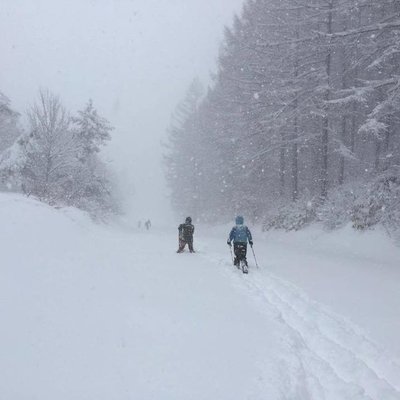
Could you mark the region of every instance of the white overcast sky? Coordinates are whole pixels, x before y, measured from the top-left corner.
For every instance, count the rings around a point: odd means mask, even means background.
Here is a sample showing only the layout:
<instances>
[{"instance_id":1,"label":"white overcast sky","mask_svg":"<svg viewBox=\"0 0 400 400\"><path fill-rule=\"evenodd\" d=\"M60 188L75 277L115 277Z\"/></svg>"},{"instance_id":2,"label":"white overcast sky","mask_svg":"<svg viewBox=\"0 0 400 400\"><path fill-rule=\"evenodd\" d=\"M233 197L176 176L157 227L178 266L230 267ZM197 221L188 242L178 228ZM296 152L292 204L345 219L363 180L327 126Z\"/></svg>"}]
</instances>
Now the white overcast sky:
<instances>
[{"instance_id":1,"label":"white overcast sky","mask_svg":"<svg viewBox=\"0 0 400 400\"><path fill-rule=\"evenodd\" d=\"M67 108L73 112L83 107L88 99L92 98L97 109L112 122L116 129L106 157L126 184L128 194L135 185L136 195L131 201L136 212L135 216L159 218L165 198L165 192L160 161L161 155L160 141L165 138L165 132L171 113L184 94L192 78L198 76L206 83L210 72L215 69L218 49L223 36L223 25L230 25L235 12L240 12L244 0L0 0L0 90L11 99L13 107L22 113L33 103L39 87L47 88L60 96Z\"/></svg>"}]
</instances>

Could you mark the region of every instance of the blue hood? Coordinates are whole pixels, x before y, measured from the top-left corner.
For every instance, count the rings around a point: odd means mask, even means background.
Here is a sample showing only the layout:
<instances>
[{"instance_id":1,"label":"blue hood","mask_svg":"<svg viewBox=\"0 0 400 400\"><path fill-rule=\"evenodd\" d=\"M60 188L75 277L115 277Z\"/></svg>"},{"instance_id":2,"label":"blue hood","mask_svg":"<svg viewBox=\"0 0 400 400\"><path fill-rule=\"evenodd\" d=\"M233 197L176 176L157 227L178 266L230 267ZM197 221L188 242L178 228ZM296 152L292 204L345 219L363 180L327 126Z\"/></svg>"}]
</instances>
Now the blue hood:
<instances>
[{"instance_id":1,"label":"blue hood","mask_svg":"<svg viewBox=\"0 0 400 400\"><path fill-rule=\"evenodd\" d=\"M236 225L243 225L244 221L244 218L241 216L237 216L235 221L236 223Z\"/></svg>"}]
</instances>

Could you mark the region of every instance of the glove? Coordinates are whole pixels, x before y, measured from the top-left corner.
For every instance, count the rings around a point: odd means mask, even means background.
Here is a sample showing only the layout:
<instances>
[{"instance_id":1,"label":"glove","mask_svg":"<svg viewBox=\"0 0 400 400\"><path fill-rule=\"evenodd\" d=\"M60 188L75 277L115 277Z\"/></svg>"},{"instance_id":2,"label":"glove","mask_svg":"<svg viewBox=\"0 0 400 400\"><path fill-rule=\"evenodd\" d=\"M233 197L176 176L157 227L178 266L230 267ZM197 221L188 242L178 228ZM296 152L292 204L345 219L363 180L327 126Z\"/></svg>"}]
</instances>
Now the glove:
<instances>
[{"instance_id":1,"label":"glove","mask_svg":"<svg viewBox=\"0 0 400 400\"><path fill-rule=\"evenodd\" d=\"M250 246L252 247L253 245L253 241L249 241Z\"/></svg>"},{"instance_id":2,"label":"glove","mask_svg":"<svg viewBox=\"0 0 400 400\"><path fill-rule=\"evenodd\" d=\"M227 245L231 247L231 242L229 241L227 241Z\"/></svg>"}]
</instances>

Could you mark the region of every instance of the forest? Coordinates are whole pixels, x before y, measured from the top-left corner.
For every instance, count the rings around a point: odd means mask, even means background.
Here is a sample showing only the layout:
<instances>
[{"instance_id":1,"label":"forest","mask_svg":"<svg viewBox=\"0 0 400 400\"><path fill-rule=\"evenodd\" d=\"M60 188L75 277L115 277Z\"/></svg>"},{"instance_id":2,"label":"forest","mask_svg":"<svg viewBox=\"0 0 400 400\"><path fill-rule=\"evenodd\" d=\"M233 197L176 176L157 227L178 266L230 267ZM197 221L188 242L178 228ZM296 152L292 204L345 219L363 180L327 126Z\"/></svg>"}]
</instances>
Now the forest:
<instances>
[{"instance_id":1,"label":"forest","mask_svg":"<svg viewBox=\"0 0 400 400\"><path fill-rule=\"evenodd\" d=\"M23 193L53 206L62 207L73 206L86 211L96 218L102 218L118 211L118 202L115 196L114 185L111 172L98 154L103 146L110 140L113 128L107 120L99 115L90 99L82 110L73 115L67 110L58 96L44 89L39 91L38 98L26 114L27 124L24 130L20 114L12 109L10 100L0 92L0 191Z\"/></svg>"},{"instance_id":2,"label":"forest","mask_svg":"<svg viewBox=\"0 0 400 400\"><path fill-rule=\"evenodd\" d=\"M264 229L279 228L294 231L316 221L331 229L350 224L358 230L381 225L392 235L399 231L400 221L400 2L396 0L247 0L241 14L235 17L232 26L226 28L212 82L206 89L198 79L194 79L172 117L166 145L164 164L174 209L193 215L199 220L209 222L225 222L240 213L263 225Z\"/></svg>"}]
</instances>

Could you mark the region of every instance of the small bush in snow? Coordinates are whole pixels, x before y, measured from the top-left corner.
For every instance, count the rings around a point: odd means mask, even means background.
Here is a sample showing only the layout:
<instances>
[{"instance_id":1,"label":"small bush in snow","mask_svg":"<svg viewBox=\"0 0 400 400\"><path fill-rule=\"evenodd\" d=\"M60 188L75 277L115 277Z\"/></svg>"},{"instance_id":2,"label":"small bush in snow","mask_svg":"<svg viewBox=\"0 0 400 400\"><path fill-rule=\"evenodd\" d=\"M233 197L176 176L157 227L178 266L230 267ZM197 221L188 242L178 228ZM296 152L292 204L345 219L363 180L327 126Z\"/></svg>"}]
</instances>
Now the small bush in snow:
<instances>
[{"instance_id":1,"label":"small bush in snow","mask_svg":"<svg viewBox=\"0 0 400 400\"><path fill-rule=\"evenodd\" d=\"M316 212L315 203L308 201L300 201L281 207L276 214L272 214L266 217L263 224L263 230L280 229L288 231L296 231L301 229L308 225L316 219Z\"/></svg>"},{"instance_id":2,"label":"small bush in snow","mask_svg":"<svg viewBox=\"0 0 400 400\"><path fill-rule=\"evenodd\" d=\"M356 201L353 210L352 220L354 229L364 230L380 224L390 233L400 232L400 176L398 168L395 168L387 171L376 179L368 186L366 191Z\"/></svg>"},{"instance_id":3,"label":"small bush in snow","mask_svg":"<svg viewBox=\"0 0 400 400\"><path fill-rule=\"evenodd\" d=\"M338 229L345 226L352 221L354 209L354 205L360 192L360 187L353 185L347 185L330 192L327 199L318 209L318 220L323 224L325 228L332 229Z\"/></svg>"}]
</instances>

